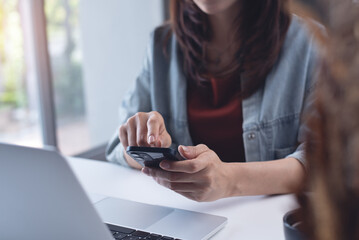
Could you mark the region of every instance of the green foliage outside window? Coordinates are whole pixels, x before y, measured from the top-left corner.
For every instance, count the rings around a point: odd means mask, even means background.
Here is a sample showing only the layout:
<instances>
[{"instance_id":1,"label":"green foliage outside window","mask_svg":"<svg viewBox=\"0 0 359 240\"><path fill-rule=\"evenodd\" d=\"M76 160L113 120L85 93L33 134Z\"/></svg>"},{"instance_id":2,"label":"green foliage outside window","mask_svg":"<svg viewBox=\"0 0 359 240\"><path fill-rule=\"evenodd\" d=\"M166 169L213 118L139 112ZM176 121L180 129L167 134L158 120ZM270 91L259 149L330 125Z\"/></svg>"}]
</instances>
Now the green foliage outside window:
<instances>
[{"instance_id":1,"label":"green foliage outside window","mask_svg":"<svg viewBox=\"0 0 359 240\"><path fill-rule=\"evenodd\" d=\"M51 63L54 87L56 111L58 118L74 117L83 115L85 111L81 59L79 59L78 32L78 8L79 0L45 0L45 11L47 18L47 30L51 59ZM0 0L0 109L5 108L27 108L27 87L26 75L23 31L21 21L21 17L18 6L18 1L14 0ZM60 43L56 50L54 54L51 53L51 45L56 47L56 43Z\"/></svg>"},{"instance_id":2,"label":"green foliage outside window","mask_svg":"<svg viewBox=\"0 0 359 240\"><path fill-rule=\"evenodd\" d=\"M25 90L26 84L24 80L24 60L23 41L20 16L17 9L17 1L11 0L1 0L0 3L0 109L5 108L18 108L26 106L26 95Z\"/></svg>"}]
</instances>

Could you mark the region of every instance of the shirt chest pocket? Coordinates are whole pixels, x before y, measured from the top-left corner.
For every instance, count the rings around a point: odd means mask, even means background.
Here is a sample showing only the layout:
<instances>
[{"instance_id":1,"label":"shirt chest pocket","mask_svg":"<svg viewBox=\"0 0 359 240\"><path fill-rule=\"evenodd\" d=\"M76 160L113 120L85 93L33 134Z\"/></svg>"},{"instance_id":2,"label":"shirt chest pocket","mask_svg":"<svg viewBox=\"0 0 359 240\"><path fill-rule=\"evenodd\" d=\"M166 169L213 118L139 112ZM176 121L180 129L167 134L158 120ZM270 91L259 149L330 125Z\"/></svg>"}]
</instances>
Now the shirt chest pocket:
<instances>
[{"instance_id":1,"label":"shirt chest pocket","mask_svg":"<svg viewBox=\"0 0 359 240\"><path fill-rule=\"evenodd\" d=\"M276 159L280 159L284 158L289 155L296 151L297 146L291 146L291 147L276 149L274 149L273 154L274 152L274 157L272 158Z\"/></svg>"},{"instance_id":2,"label":"shirt chest pocket","mask_svg":"<svg viewBox=\"0 0 359 240\"><path fill-rule=\"evenodd\" d=\"M274 160L284 158L294 152L299 144L298 139L299 126L300 122L299 116L294 115L289 117L284 118L280 118L274 121L268 123L256 124L252 124L249 128L244 130L243 137L245 148L246 156L246 160L250 162L253 161L263 161Z\"/></svg>"},{"instance_id":3,"label":"shirt chest pocket","mask_svg":"<svg viewBox=\"0 0 359 240\"><path fill-rule=\"evenodd\" d=\"M299 116L294 115L288 117L279 119L268 126L267 132L270 134L270 141L267 142L268 146L267 147L268 154L267 156L272 159L281 159L291 154L295 151L299 144L298 139L298 134L299 130L300 120Z\"/></svg>"}]
</instances>

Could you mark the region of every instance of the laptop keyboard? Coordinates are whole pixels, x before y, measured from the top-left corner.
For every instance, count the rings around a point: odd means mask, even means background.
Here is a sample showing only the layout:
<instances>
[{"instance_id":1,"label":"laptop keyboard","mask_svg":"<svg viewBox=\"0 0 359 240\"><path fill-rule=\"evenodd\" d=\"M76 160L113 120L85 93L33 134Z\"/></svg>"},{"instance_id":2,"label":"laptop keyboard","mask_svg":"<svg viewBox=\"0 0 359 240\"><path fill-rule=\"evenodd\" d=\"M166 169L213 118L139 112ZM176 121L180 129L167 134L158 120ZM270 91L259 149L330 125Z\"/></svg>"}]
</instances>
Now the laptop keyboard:
<instances>
[{"instance_id":1,"label":"laptop keyboard","mask_svg":"<svg viewBox=\"0 0 359 240\"><path fill-rule=\"evenodd\" d=\"M179 240L181 239L176 239L171 237L158 235L158 234L151 233L123 227L109 224L107 224L107 225L111 232L114 238L114 239L119 240Z\"/></svg>"}]
</instances>

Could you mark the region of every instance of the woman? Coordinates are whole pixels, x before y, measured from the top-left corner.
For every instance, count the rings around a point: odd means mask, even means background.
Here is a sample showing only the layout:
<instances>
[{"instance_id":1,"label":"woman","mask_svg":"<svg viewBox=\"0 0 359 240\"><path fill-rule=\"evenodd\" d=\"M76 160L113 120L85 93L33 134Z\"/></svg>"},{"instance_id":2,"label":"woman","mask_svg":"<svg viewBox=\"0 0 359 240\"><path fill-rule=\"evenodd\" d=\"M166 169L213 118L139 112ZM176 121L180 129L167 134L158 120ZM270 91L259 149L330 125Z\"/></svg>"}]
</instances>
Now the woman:
<instances>
[{"instance_id":1,"label":"woman","mask_svg":"<svg viewBox=\"0 0 359 240\"><path fill-rule=\"evenodd\" d=\"M141 167L123 151L128 146L138 146L177 147L180 153L188 160L179 162L162 161L160 170L146 168L142 169L143 173L153 177L158 183L176 192L196 201L211 201L230 196L285 193L292 192L303 179L304 171L303 147L302 138L305 128L301 121L301 114L310 102L309 95L313 86L312 76L316 55L315 47L312 39L300 18L290 15L286 9L286 1L274 0L253 0L249 1L231 0L173 0L171 4L171 19L170 23L155 30L150 43L143 69L137 80L134 88L123 102L120 114L122 124L108 147L107 158L111 161L137 168Z\"/></svg>"}]
</instances>

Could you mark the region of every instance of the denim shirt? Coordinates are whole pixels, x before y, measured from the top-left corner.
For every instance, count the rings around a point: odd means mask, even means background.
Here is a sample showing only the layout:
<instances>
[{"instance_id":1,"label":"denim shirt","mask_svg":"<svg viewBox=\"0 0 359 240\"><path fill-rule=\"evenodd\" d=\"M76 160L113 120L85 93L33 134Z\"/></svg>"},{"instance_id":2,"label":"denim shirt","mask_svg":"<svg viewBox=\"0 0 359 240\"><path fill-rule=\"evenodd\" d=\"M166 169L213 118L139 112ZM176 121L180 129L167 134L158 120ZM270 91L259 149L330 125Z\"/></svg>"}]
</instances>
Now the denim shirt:
<instances>
[{"instance_id":1,"label":"denim shirt","mask_svg":"<svg viewBox=\"0 0 359 240\"><path fill-rule=\"evenodd\" d=\"M310 106L313 100L311 92L314 84L314 70L317 57L317 49L313 38L302 19L297 16L293 15L279 58L266 79L264 86L242 102L243 122L243 136L246 162L274 160L283 158L292 157L304 163L304 137L307 129L302 120L302 116L306 108ZM163 42L168 31L168 25L156 29L152 34L142 70L133 87L124 98L119 112L120 124L125 123L128 118L139 112L159 111L164 118L167 130L172 137L173 147L180 145L193 145L189 129L187 114L187 81L183 71L181 51L174 35L172 34L167 44L167 56L163 51ZM118 128L107 147L106 156L109 161L128 166L123 155L124 150L118 139ZM241 81L250 81L245 78Z\"/></svg>"}]
</instances>

